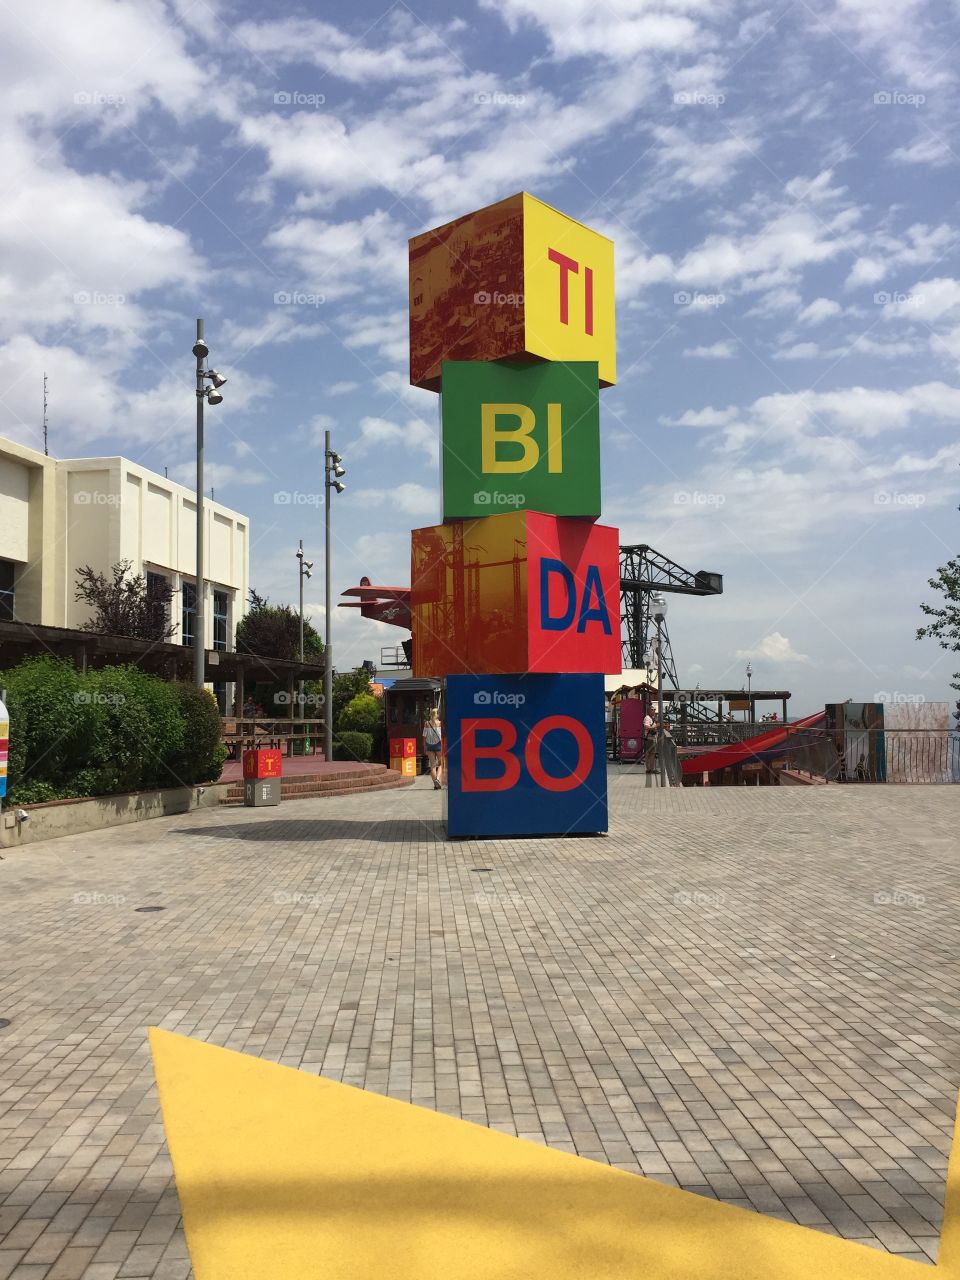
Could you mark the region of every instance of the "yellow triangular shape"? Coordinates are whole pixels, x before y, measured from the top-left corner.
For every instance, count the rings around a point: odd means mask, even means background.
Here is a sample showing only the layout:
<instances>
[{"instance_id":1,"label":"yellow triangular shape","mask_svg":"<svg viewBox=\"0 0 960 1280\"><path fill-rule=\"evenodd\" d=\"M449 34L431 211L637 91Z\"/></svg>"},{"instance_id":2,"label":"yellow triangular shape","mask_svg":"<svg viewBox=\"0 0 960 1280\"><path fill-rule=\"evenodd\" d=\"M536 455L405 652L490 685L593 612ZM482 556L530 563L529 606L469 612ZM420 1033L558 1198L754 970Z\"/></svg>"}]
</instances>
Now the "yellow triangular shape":
<instances>
[{"instance_id":1,"label":"yellow triangular shape","mask_svg":"<svg viewBox=\"0 0 960 1280\"><path fill-rule=\"evenodd\" d=\"M773 1219L388 1098L153 1028L150 1037L162 1108L196 1280L859 1280L945 1280L949 1272Z\"/></svg>"}]
</instances>

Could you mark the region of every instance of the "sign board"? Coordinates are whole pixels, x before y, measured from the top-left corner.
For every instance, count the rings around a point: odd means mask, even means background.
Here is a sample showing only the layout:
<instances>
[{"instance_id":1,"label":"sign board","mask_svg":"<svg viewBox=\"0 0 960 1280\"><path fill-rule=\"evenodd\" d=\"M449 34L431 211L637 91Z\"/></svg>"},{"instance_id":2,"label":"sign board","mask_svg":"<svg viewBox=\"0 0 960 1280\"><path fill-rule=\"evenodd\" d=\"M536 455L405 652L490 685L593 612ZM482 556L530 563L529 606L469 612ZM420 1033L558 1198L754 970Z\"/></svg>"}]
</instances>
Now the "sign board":
<instances>
[{"instance_id":1,"label":"sign board","mask_svg":"<svg viewBox=\"0 0 960 1280\"><path fill-rule=\"evenodd\" d=\"M243 752L243 775L245 779L265 779L280 778L282 771L282 755L279 749L249 749Z\"/></svg>"},{"instance_id":2,"label":"sign board","mask_svg":"<svg viewBox=\"0 0 960 1280\"><path fill-rule=\"evenodd\" d=\"M6 795L8 782L9 728L9 716L4 702L0 699L0 801Z\"/></svg>"}]
</instances>

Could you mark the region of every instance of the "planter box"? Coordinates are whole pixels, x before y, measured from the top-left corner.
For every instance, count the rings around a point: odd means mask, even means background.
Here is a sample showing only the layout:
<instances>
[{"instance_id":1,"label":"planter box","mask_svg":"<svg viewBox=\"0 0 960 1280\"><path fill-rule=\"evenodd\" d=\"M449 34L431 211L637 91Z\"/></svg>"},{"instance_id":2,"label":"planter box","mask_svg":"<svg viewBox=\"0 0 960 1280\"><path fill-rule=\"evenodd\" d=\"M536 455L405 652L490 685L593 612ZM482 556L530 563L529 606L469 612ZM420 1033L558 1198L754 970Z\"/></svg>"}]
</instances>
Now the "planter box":
<instances>
[{"instance_id":1,"label":"planter box","mask_svg":"<svg viewBox=\"0 0 960 1280\"><path fill-rule=\"evenodd\" d=\"M37 805L17 806L4 802L0 822L0 848L10 849L57 837L76 835L80 833L220 805L221 795L219 784L199 784L195 786L129 793L105 797L89 797L59 800ZM28 815L26 822L17 822L15 815L20 810Z\"/></svg>"}]
</instances>

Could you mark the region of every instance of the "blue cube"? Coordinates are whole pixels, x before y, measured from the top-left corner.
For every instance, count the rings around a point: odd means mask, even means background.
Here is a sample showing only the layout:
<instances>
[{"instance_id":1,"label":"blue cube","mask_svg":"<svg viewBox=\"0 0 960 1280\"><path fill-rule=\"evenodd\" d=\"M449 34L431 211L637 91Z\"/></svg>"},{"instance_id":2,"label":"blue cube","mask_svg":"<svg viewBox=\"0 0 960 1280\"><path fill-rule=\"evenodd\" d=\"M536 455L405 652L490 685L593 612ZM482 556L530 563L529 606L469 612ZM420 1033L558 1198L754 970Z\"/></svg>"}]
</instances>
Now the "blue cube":
<instances>
[{"instance_id":1,"label":"blue cube","mask_svg":"<svg viewBox=\"0 0 960 1280\"><path fill-rule=\"evenodd\" d=\"M607 774L603 676L599 674L526 674L503 676L450 675L446 682L446 725L448 748L447 832L451 837L545 835L605 832L608 827Z\"/></svg>"}]
</instances>

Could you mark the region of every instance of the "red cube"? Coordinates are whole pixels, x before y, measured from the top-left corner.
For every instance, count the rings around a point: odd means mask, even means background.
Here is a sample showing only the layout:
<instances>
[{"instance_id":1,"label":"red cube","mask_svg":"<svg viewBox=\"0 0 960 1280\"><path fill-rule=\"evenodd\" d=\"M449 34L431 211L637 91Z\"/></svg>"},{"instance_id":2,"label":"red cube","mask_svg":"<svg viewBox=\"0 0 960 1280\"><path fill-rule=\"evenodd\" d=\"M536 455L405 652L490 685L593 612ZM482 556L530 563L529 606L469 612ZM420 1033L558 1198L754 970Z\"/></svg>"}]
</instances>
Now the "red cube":
<instances>
[{"instance_id":1,"label":"red cube","mask_svg":"<svg viewBox=\"0 0 960 1280\"><path fill-rule=\"evenodd\" d=\"M412 618L414 675L438 677L459 674L563 673L582 672L617 673L621 672L619 530L587 520L520 510L478 519L452 520L438 526L412 530Z\"/></svg>"},{"instance_id":2,"label":"red cube","mask_svg":"<svg viewBox=\"0 0 960 1280\"><path fill-rule=\"evenodd\" d=\"M407 737L395 737L390 739L390 757L416 757L416 739Z\"/></svg>"},{"instance_id":3,"label":"red cube","mask_svg":"<svg viewBox=\"0 0 960 1280\"><path fill-rule=\"evenodd\" d=\"M250 749L243 752L243 776L247 779L268 779L281 777L282 763L282 755L280 749Z\"/></svg>"}]
</instances>

